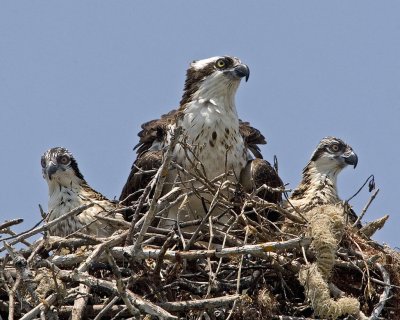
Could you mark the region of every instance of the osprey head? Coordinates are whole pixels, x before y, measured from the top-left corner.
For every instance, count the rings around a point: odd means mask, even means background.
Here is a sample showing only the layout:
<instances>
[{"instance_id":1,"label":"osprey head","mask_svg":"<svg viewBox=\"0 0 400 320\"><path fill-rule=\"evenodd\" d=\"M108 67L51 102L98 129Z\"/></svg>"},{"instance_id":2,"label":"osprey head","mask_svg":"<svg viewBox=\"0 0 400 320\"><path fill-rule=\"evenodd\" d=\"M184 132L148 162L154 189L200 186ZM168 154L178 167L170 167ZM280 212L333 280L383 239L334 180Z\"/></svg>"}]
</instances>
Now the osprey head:
<instances>
[{"instance_id":1,"label":"osprey head","mask_svg":"<svg viewBox=\"0 0 400 320\"><path fill-rule=\"evenodd\" d=\"M247 65L241 63L239 59L235 57L225 56L218 56L210 58L196 61L193 61L187 71L183 97L180 103L181 106L195 99L202 99L211 100L221 96L230 95L233 97L239 85L241 79L243 78L247 81L250 75L250 71Z\"/></svg>"},{"instance_id":2,"label":"osprey head","mask_svg":"<svg viewBox=\"0 0 400 320\"><path fill-rule=\"evenodd\" d=\"M339 172L348 165L352 165L356 168L358 161L358 157L350 146L340 139L333 137L327 137L322 139L318 145L311 158L311 161L315 163L316 167L321 171L334 172L338 173Z\"/></svg>"},{"instance_id":3,"label":"osprey head","mask_svg":"<svg viewBox=\"0 0 400 320\"><path fill-rule=\"evenodd\" d=\"M57 181L59 184L67 186L73 181L80 180L84 180L83 176L80 172L76 161L71 153L67 149L60 147L55 147L47 150L41 158L42 173L44 178L48 183L51 181Z\"/></svg>"}]
</instances>

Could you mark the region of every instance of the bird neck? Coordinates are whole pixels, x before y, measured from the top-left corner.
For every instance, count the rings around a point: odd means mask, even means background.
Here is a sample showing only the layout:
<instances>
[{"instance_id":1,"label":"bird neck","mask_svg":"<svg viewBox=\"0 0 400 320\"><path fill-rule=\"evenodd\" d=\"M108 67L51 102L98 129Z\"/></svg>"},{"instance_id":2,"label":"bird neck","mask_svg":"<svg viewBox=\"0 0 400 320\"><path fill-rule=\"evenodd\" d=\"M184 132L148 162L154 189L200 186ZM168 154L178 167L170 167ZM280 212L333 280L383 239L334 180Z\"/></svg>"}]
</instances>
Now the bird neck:
<instances>
[{"instance_id":1,"label":"bird neck","mask_svg":"<svg viewBox=\"0 0 400 320\"><path fill-rule=\"evenodd\" d=\"M85 180L83 180L77 177L73 177L67 180L65 179L53 179L48 181L49 193L49 210L61 204L68 203L71 208L77 207L83 203L86 197L87 192L85 190L89 188Z\"/></svg>"},{"instance_id":2,"label":"bird neck","mask_svg":"<svg viewBox=\"0 0 400 320\"><path fill-rule=\"evenodd\" d=\"M207 79L200 88L185 105L182 106L181 115L177 124L183 128L185 138L187 143L192 146L192 152L196 159L201 162L206 171L207 177L213 178L229 170L233 170L238 177L240 175L240 171L245 165L248 159L248 153L239 129L239 121L234 101L235 94L238 82L233 86L221 85L216 82L216 87L208 87ZM193 166L187 159L187 152L180 146L176 146L176 153L177 161L185 166ZM231 80L230 84L235 84Z\"/></svg>"},{"instance_id":3,"label":"bird neck","mask_svg":"<svg viewBox=\"0 0 400 320\"><path fill-rule=\"evenodd\" d=\"M220 111L224 113L233 113L237 118L237 113L235 103L235 97L240 81L233 81L226 79L221 79L215 80L212 75L210 78L203 80L197 90L191 95L190 100L186 103L189 105L194 103L207 104L212 105L221 109ZM182 106L183 108L186 106Z\"/></svg>"},{"instance_id":4,"label":"bird neck","mask_svg":"<svg viewBox=\"0 0 400 320\"><path fill-rule=\"evenodd\" d=\"M291 200L306 199L308 204L312 205L331 204L336 203L340 200L337 191L337 176L340 171L336 168L329 168L319 165L315 161L310 161L303 171L303 176L302 181L298 187L294 191L291 197Z\"/></svg>"}]
</instances>

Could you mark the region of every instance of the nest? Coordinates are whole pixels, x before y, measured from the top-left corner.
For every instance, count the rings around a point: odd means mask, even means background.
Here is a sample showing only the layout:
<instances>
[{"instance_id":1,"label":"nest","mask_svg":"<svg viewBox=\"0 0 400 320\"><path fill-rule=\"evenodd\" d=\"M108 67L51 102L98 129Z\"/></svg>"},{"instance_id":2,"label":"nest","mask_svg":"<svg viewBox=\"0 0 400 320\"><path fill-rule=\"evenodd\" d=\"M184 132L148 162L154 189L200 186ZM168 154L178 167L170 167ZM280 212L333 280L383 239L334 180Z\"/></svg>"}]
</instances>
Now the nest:
<instances>
[{"instance_id":1,"label":"nest","mask_svg":"<svg viewBox=\"0 0 400 320\"><path fill-rule=\"evenodd\" d=\"M346 206L323 206L315 208L301 223L279 205L269 203L257 196L259 189L250 194L237 189L229 180L229 172L192 191L208 195L210 200L204 205L208 208L205 218L179 223L173 228L159 228L155 223L166 209L182 210L187 202L188 191L175 187L167 194L160 198L165 181L165 170L173 165L167 155L157 175L130 209L133 213L132 222L126 222L118 233L108 238L97 238L78 231L64 239L48 236L47 231L51 225L87 209L90 205L77 208L56 220L19 234L12 233L11 227L22 220L10 221L0 225L0 231L11 236L5 238L0 251L4 252L0 272L0 317L4 319L167 319L400 319L400 253L371 240L370 236L387 221L380 220L361 229L355 228L346 221ZM279 212L284 219L273 223L266 218L269 211ZM282 231L290 224L297 226L295 234ZM40 233L44 234L43 238L31 244L28 239ZM215 207L224 208L225 214L221 216L212 214ZM195 176L196 181L204 181L201 170ZM16 250L22 243L26 248Z\"/></svg>"}]
</instances>

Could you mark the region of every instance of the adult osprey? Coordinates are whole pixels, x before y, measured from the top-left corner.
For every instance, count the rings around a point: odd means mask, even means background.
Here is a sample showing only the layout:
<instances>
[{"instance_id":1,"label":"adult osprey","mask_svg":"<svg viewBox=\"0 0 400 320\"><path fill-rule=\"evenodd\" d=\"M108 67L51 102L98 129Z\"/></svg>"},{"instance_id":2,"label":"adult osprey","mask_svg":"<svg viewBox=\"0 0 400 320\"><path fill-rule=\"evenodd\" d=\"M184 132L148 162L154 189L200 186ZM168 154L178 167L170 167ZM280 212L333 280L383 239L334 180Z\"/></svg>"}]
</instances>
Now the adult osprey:
<instances>
[{"instance_id":1,"label":"adult osprey","mask_svg":"<svg viewBox=\"0 0 400 320\"><path fill-rule=\"evenodd\" d=\"M355 168L358 162L358 158L351 147L340 139L333 137L326 137L320 141L316 149L313 153L309 162L303 170L303 175L301 183L293 192L289 199L290 203L284 204L289 210L292 209L292 205L301 213L305 213L317 206L324 205L331 205L338 204L342 202L338 195L337 188L337 178L339 174L346 166L351 165ZM352 211L350 219L355 221L355 213Z\"/></svg>"},{"instance_id":2,"label":"adult osprey","mask_svg":"<svg viewBox=\"0 0 400 320\"><path fill-rule=\"evenodd\" d=\"M67 149L60 147L52 148L45 152L41 159L41 163L43 176L47 183L49 189L48 214L47 221L49 222L63 215L80 206L95 202L95 205L76 215L61 221L57 224L49 229L50 235L64 237L76 231L80 230L95 236L103 237L107 237L119 229L119 225L105 220L98 219L98 217L106 217L123 220L123 216L119 213L112 213L118 206L109 200L101 194L94 190L88 185L80 171L77 163L73 156Z\"/></svg>"},{"instance_id":3,"label":"adult osprey","mask_svg":"<svg viewBox=\"0 0 400 320\"><path fill-rule=\"evenodd\" d=\"M190 152L179 142L173 150L174 161L189 172L194 172L195 167L200 168L209 180L229 171L233 172L229 179L234 183L241 182L247 191L251 191L256 187L266 184L272 187L279 187L283 185L281 180L275 171L267 161L263 160L258 145L266 143L264 136L256 129L252 127L246 122L242 122L238 117L235 104L235 94L242 78L248 80L250 72L248 66L242 63L238 58L227 56L220 56L192 62L187 72L184 90L179 109L172 111L158 119L143 124L142 129L139 133L140 141L136 146L137 150L137 158L133 165L129 176L120 196L120 200L126 200L133 193L145 187L155 173L149 174L141 172L160 167L164 150L169 145L173 129L179 126L183 129L182 140L191 148ZM199 191L196 196L190 197L188 204L189 209L178 219L185 221L192 220L207 214L201 199L211 202L212 196ZM282 199L280 193L264 193L265 200L276 203ZM163 189L166 193L178 174L175 169L169 173L167 186ZM187 190L194 186L198 190L199 182L191 182L187 184ZM181 177L181 184L194 178L190 175ZM169 218L176 220L176 210L170 210Z\"/></svg>"}]
</instances>

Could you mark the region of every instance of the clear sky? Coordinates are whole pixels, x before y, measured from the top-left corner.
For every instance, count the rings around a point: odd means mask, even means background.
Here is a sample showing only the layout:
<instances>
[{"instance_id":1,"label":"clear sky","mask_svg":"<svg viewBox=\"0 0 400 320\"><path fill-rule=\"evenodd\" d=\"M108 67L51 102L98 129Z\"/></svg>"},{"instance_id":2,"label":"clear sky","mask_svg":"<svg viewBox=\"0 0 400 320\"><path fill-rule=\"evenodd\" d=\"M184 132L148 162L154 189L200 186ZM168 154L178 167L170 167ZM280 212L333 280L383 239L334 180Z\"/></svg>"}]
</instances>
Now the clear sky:
<instances>
[{"instance_id":1,"label":"clear sky","mask_svg":"<svg viewBox=\"0 0 400 320\"><path fill-rule=\"evenodd\" d=\"M351 145L359 157L359 165L355 170L348 168L339 176L339 192L342 198L348 198L356 191L370 174L374 174L380 193L368 211L365 220L370 221L386 214L391 214L387 226L374 237L395 247L400 245L399 167L400 157L399 139L400 135L400 1L394 1L191 1L2 1L0 12L0 220L23 217L25 222L18 230L27 229L40 220L38 203L47 209L47 185L41 176L40 157L50 147L65 146L74 154L86 179L92 187L110 198L118 197L135 155L131 148L138 142L136 135L141 124L177 106L181 97L186 69L191 61L218 55L235 55L248 65L251 71L249 82L241 84L236 98L239 116L261 130L269 142L262 150L267 160L278 155L281 177L294 188L299 182L302 170L320 139L329 135L340 137ZM352 203L356 212L360 212L371 195L364 189Z\"/></svg>"}]
</instances>

